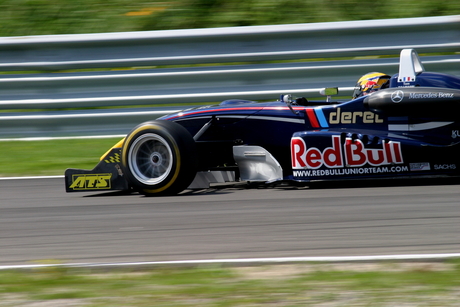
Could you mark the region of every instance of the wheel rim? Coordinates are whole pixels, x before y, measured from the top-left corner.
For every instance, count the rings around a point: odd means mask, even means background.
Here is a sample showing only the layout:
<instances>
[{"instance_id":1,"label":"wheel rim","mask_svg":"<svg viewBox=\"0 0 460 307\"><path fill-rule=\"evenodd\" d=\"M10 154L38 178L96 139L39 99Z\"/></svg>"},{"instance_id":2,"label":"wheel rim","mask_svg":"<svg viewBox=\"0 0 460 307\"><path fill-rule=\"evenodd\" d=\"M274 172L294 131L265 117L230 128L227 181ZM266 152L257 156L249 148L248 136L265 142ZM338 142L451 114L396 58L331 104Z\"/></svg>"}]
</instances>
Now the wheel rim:
<instances>
[{"instance_id":1,"label":"wheel rim","mask_svg":"<svg viewBox=\"0 0 460 307\"><path fill-rule=\"evenodd\" d=\"M173 163L173 156L171 148L164 138L158 135L149 133L138 137L132 144L128 153L128 163L134 177L140 182L146 185L154 185L160 183L168 176L171 171Z\"/></svg>"}]
</instances>

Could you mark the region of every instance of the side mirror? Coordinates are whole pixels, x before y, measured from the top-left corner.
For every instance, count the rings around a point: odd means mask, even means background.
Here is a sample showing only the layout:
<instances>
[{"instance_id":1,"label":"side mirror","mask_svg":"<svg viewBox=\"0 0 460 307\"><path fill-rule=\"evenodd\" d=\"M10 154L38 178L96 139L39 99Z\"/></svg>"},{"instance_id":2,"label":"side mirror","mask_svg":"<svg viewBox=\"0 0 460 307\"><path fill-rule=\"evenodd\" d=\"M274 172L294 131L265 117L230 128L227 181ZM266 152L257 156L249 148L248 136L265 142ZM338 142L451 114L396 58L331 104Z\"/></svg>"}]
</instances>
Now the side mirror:
<instances>
[{"instance_id":1,"label":"side mirror","mask_svg":"<svg viewBox=\"0 0 460 307\"><path fill-rule=\"evenodd\" d=\"M280 100L287 104L291 103L292 101L292 95L288 94L286 95L281 95L281 99Z\"/></svg>"},{"instance_id":2,"label":"side mirror","mask_svg":"<svg viewBox=\"0 0 460 307\"><path fill-rule=\"evenodd\" d=\"M299 113L299 112L294 110L292 106L293 101L292 100L292 95L288 94L286 95L281 95L280 100L287 104L287 105L292 112L294 114L298 115Z\"/></svg>"},{"instance_id":3,"label":"side mirror","mask_svg":"<svg viewBox=\"0 0 460 307\"><path fill-rule=\"evenodd\" d=\"M320 90L320 94L323 95L327 96L327 102L330 102L331 98L331 96L339 94L338 93L338 88L336 87L332 88L325 88Z\"/></svg>"},{"instance_id":4,"label":"side mirror","mask_svg":"<svg viewBox=\"0 0 460 307\"><path fill-rule=\"evenodd\" d=\"M325 88L320 90L320 94L326 96L330 96L337 95L338 93L338 88L336 87L332 88Z\"/></svg>"}]
</instances>

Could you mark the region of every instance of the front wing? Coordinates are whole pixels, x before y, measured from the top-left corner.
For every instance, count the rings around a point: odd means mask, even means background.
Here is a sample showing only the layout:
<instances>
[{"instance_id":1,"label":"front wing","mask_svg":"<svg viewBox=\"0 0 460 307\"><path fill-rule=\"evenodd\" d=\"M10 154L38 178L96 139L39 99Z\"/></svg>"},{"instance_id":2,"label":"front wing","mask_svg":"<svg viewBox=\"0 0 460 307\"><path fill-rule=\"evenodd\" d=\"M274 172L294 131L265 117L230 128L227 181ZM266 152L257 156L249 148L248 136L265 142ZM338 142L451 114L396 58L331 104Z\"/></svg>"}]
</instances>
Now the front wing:
<instances>
[{"instance_id":1,"label":"front wing","mask_svg":"<svg viewBox=\"0 0 460 307\"><path fill-rule=\"evenodd\" d=\"M128 190L129 187L121 169L121 148L113 148L100 161L93 170L73 169L67 169L65 172L65 184L67 192L102 191L107 190Z\"/></svg>"}]
</instances>

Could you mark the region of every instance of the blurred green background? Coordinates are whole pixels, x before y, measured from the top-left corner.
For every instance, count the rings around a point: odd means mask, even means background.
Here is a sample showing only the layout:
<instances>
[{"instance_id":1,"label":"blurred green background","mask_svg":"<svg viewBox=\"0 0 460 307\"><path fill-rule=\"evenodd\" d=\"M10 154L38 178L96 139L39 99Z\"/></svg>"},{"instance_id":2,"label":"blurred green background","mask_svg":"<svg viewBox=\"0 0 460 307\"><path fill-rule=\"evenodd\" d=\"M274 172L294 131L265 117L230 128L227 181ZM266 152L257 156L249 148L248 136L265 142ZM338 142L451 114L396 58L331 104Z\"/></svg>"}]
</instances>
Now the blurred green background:
<instances>
[{"instance_id":1,"label":"blurred green background","mask_svg":"<svg viewBox=\"0 0 460 307\"><path fill-rule=\"evenodd\" d=\"M346 0L197 0L156 1L108 0L0 0L0 36L14 36L114 32L179 29L282 24L359 20L435 16L460 14L460 0L404 0L368 1Z\"/></svg>"}]
</instances>

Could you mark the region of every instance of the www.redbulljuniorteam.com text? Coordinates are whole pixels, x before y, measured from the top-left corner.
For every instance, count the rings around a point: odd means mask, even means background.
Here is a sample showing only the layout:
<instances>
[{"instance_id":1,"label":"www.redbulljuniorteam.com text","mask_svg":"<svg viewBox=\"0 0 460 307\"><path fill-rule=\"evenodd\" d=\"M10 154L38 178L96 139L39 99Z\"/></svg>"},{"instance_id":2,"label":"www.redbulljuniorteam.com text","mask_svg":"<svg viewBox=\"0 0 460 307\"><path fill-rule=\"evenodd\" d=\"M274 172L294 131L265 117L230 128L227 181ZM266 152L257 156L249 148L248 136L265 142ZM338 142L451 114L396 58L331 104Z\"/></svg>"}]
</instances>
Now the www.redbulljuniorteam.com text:
<instances>
[{"instance_id":1,"label":"www.redbulljuniorteam.com text","mask_svg":"<svg viewBox=\"0 0 460 307\"><path fill-rule=\"evenodd\" d=\"M308 148L302 137L293 137L291 140L291 157L293 173L294 177L313 177L377 174L406 172L409 171L408 167L400 164L404 164L400 143L391 141L387 142L383 140L381 148L366 148L361 140L357 139L346 138L343 146L340 141L340 136L332 136L332 146L322 149L312 147Z\"/></svg>"}]
</instances>

